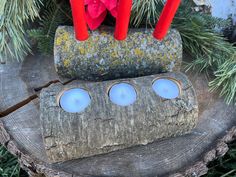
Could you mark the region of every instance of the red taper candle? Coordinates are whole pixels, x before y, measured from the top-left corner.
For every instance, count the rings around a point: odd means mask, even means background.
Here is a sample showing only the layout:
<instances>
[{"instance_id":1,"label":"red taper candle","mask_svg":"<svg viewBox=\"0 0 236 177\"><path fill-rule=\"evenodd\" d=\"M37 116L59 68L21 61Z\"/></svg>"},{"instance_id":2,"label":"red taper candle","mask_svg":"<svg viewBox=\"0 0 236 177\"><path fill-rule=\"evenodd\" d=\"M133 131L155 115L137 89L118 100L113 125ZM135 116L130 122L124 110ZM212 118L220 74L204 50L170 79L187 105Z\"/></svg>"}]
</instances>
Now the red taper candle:
<instances>
[{"instance_id":1,"label":"red taper candle","mask_svg":"<svg viewBox=\"0 0 236 177\"><path fill-rule=\"evenodd\" d=\"M165 37L169 29L175 15L181 2L181 0L167 0L166 5L165 5L155 29L153 35L156 39L161 40Z\"/></svg>"},{"instance_id":2,"label":"red taper candle","mask_svg":"<svg viewBox=\"0 0 236 177\"><path fill-rule=\"evenodd\" d=\"M76 39L82 41L86 40L89 37L87 25L85 17L85 9L84 0L70 0L71 7L72 11L73 20L75 35Z\"/></svg>"},{"instance_id":3,"label":"red taper candle","mask_svg":"<svg viewBox=\"0 0 236 177\"><path fill-rule=\"evenodd\" d=\"M116 20L115 33L114 35L115 39L120 40L125 40L127 36L129 24L131 12L132 4L132 0L119 0L118 9L118 11Z\"/></svg>"}]
</instances>

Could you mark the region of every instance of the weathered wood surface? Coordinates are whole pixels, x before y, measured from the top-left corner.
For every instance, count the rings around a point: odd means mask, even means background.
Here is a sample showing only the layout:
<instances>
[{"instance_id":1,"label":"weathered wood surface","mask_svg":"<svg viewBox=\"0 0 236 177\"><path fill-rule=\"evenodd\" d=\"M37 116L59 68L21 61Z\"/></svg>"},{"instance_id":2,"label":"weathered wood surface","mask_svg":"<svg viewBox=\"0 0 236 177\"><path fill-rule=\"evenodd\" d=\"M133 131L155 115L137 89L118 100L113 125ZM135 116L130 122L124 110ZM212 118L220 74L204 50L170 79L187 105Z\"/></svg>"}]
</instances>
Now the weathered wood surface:
<instances>
[{"instance_id":1,"label":"weathered wood surface","mask_svg":"<svg viewBox=\"0 0 236 177\"><path fill-rule=\"evenodd\" d=\"M65 82L69 80L67 79L63 79L59 77L55 71L55 66L54 68L53 62L50 57L40 56L41 57L30 56L24 61L21 69L20 76L22 78L23 82L25 82L30 93L31 92L40 91L41 87L47 86L53 83L59 82Z\"/></svg>"},{"instance_id":2,"label":"weathered wood surface","mask_svg":"<svg viewBox=\"0 0 236 177\"><path fill-rule=\"evenodd\" d=\"M114 39L114 28L107 27L105 26L96 31L92 31L88 40L84 41L77 41L74 36L75 36L74 31L72 26L59 26L56 32L54 47L54 58L56 70L60 75L71 78L75 78L85 80L108 80L113 79L126 78L156 74L163 72L179 71L182 63L182 41L179 32L175 29L171 29L163 41L156 40L152 35L154 29L129 29L129 33L127 39L123 41L118 41Z\"/></svg>"},{"instance_id":3,"label":"weathered wood surface","mask_svg":"<svg viewBox=\"0 0 236 177\"><path fill-rule=\"evenodd\" d=\"M1 120L0 127L0 142L6 146L12 153L18 156L21 162L22 166L26 168L30 173L36 175L41 173L51 177L54 176L70 177L99 176L139 176L143 177L150 176L166 176L171 175L175 177L188 176L201 176L207 172L206 164L215 158L224 155L228 149L227 143L236 139L236 114L236 110L234 106L227 106L222 99L218 99L215 95L208 92L207 82L204 76L189 75L194 86L197 92L200 109L200 121L198 125L191 134L179 137L159 141L146 146L141 146L94 157L77 160L69 161L62 163L49 164L43 146L43 141L39 127L39 103L37 98L24 106L16 110ZM4 95L8 94L8 90L1 90L0 94L2 99ZM18 89L18 95L23 95L22 89ZM27 80L19 76L27 86ZM14 104L15 100L11 99L10 105ZM6 65L2 68L9 68ZM4 83L1 79L0 83ZM40 79L36 77L35 80Z\"/></svg>"},{"instance_id":4,"label":"weathered wood surface","mask_svg":"<svg viewBox=\"0 0 236 177\"><path fill-rule=\"evenodd\" d=\"M198 121L198 105L195 91L187 76L179 72L174 73L168 73L148 76L130 79L121 79L109 81L97 82L91 82L83 83L76 81L67 85L55 84L42 90L40 96L40 116L46 152L51 162L56 162L69 160L101 154L110 152L138 145L145 145L162 138L173 137L189 133L194 129ZM58 105L58 97L62 92L74 88L82 88L88 91L92 101L90 105L81 113L76 114L66 112ZM137 100L132 104L126 107L122 107L112 103L109 98L108 93L109 88L113 85L120 82L129 83L134 87L137 93ZM180 94L177 98L169 100L162 98L156 94L152 88L152 83L158 78L169 78L174 80L179 83Z\"/></svg>"},{"instance_id":5,"label":"weathered wood surface","mask_svg":"<svg viewBox=\"0 0 236 177\"><path fill-rule=\"evenodd\" d=\"M6 110L4 109L11 107L29 97L29 95L32 95L32 93L28 92L27 87L27 86L22 80L19 75L20 75L21 64L17 63L10 65L0 64L0 113L4 111Z\"/></svg>"},{"instance_id":6,"label":"weathered wood surface","mask_svg":"<svg viewBox=\"0 0 236 177\"><path fill-rule=\"evenodd\" d=\"M42 88L51 85L49 84L60 82L64 84L69 81L69 79L61 78L56 73L53 62L51 58L41 56L35 57L31 55L27 57L23 63L17 63L13 62L6 64L0 64L0 117L4 116L15 110L23 105L28 103L32 100L36 98L38 93Z\"/></svg>"}]
</instances>

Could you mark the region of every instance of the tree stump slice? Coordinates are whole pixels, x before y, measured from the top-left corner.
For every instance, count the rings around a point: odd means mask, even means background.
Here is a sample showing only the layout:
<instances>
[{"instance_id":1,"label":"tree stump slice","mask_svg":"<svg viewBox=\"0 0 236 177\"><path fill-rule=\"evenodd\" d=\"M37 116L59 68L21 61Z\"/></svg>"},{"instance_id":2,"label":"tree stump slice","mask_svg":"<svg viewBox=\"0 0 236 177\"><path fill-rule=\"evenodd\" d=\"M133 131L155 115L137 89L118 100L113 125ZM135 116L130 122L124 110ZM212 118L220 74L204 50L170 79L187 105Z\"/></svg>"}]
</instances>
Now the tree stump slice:
<instances>
[{"instance_id":1,"label":"tree stump slice","mask_svg":"<svg viewBox=\"0 0 236 177\"><path fill-rule=\"evenodd\" d=\"M4 116L24 105L28 103L32 100L36 98L38 93L41 89L50 85L54 83L61 82L62 84L66 83L70 81L69 79L59 77L56 72L54 66L53 61L51 58L40 56L41 57L28 56L23 63L14 63L14 62L6 64L0 64L0 117Z\"/></svg>"},{"instance_id":2,"label":"tree stump slice","mask_svg":"<svg viewBox=\"0 0 236 177\"><path fill-rule=\"evenodd\" d=\"M129 79L121 79L109 81L97 82L91 82L83 83L76 81L67 85L55 84L42 90L40 96L40 116L46 152L49 158L50 162L57 162L92 156L106 153L138 145L145 145L160 139L177 136L190 133L196 125L198 121L198 106L197 99L194 88L188 78L183 73L178 72L174 73L168 73ZM75 88L82 88L88 91L91 98L91 103L82 113L70 113L63 110L60 106L58 101L65 90L69 90ZM113 85L119 83L127 83L133 86L137 95L137 99L133 104L124 107L112 103L109 98L109 90ZM155 80L162 78L167 78L179 85L179 94L177 98L173 99L165 99L157 95L152 88L152 84Z\"/></svg>"},{"instance_id":3,"label":"tree stump slice","mask_svg":"<svg viewBox=\"0 0 236 177\"><path fill-rule=\"evenodd\" d=\"M67 177L117 176L122 176L126 177L135 176L139 176L143 177L150 176L170 176L174 177L189 176L201 176L207 172L207 163L213 160L217 157L224 155L228 149L227 143L236 139L236 111L235 106L227 106L222 99L218 99L216 95L208 92L207 81L203 75L198 76L188 73L188 75L192 82L196 90L198 98L200 111L199 123L192 133L182 136L158 141L148 145L135 147L122 150L103 155L81 159L74 160L61 163L49 164L43 145L43 140L41 134L39 122L39 99L37 98L22 106L2 118L0 122L0 142L7 147L10 152L18 156L21 166L29 172L31 176L39 176L43 174L48 177L56 176ZM8 109L7 105L13 106L17 100L8 99L11 97L5 95L9 94L9 90L3 89L3 83L11 79L14 74L20 86L20 82L24 81L25 89L18 89L18 101L27 96L31 95L30 91L35 89L29 86L32 85L32 82L27 83L27 78L15 73L2 75L2 72L0 78L1 88L1 99L5 99L11 104L5 104L3 110ZM27 63L23 63L18 70L21 73L27 73L30 68L26 67ZM0 72L12 66L3 65ZM52 69L47 75L50 79L50 72L56 72ZM41 79L36 76L34 83ZM36 55L34 59L40 59ZM8 83L14 85L15 83Z\"/></svg>"},{"instance_id":4,"label":"tree stump slice","mask_svg":"<svg viewBox=\"0 0 236 177\"><path fill-rule=\"evenodd\" d=\"M29 95L32 95L32 93L28 92L27 87L27 86L22 80L19 75L21 67L21 64L17 63L15 64L8 65L4 64L0 64L0 114L8 108L22 101L27 98L28 98Z\"/></svg>"}]
</instances>

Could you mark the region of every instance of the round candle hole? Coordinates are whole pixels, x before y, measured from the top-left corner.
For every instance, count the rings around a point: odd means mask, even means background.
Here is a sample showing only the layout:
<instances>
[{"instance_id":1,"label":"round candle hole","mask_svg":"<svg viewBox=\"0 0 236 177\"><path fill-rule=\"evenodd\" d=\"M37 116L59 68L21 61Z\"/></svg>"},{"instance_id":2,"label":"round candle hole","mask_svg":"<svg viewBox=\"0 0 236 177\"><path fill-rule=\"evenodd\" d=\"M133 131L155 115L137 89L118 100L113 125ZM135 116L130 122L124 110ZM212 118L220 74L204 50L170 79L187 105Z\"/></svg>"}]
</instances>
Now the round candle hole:
<instances>
[{"instance_id":1,"label":"round candle hole","mask_svg":"<svg viewBox=\"0 0 236 177\"><path fill-rule=\"evenodd\" d=\"M136 101L137 97L137 94L135 88L131 85L127 83L120 83L113 85L109 91L109 97L111 101L115 104L119 105L120 106L128 106L132 104Z\"/></svg>"},{"instance_id":2,"label":"round candle hole","mask_svg":"<svg viewBox=\"0 0 236 177\"><path fill-rule=\"evenodd\" d=\"M79 88L73 88L75 89L66 90L61 96L59 101L60 105L61 108L65 111L71 113L78 113L82 112L90 105L91 101L90 95L89 94L86 90Z\"/></svg>"},{"instance_id":3,"label":"round candle hole","mask_svg":"<svg viewBox=\"0 0 236 177\"><path fill-rule=\"evenodd\" d=\"M154 82L152 86L153 89L157 95L163 98L168 99L173 99L177 98L180 94L180 89L179 84L175 81L171 79L164 78L160 78L155 81Z\"/></svg>"}]
</instances>

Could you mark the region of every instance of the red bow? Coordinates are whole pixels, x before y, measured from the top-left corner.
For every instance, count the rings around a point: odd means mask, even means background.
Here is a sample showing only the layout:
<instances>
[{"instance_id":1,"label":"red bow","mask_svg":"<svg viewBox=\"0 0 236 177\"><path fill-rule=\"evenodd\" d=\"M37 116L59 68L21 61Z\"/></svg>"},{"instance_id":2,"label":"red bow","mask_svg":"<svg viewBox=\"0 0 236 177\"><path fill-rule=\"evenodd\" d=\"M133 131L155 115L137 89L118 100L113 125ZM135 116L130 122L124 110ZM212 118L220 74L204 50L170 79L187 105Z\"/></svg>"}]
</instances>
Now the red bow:
<instances>
[{"instance_id":1,"label":"red bow","mask_svg":"<svg viewBox=\"0 0 236 177\"><path fill-rule=\"evenodd\" d=\"M107 9L111 14L112 16L116 17L117 15L117 4L118 4L117 0L85 0L86 9L85 10L86 21L90 29L93 30L97 29L99 27L106 17L107 13Z\"/></svg>"}]
</instances>

